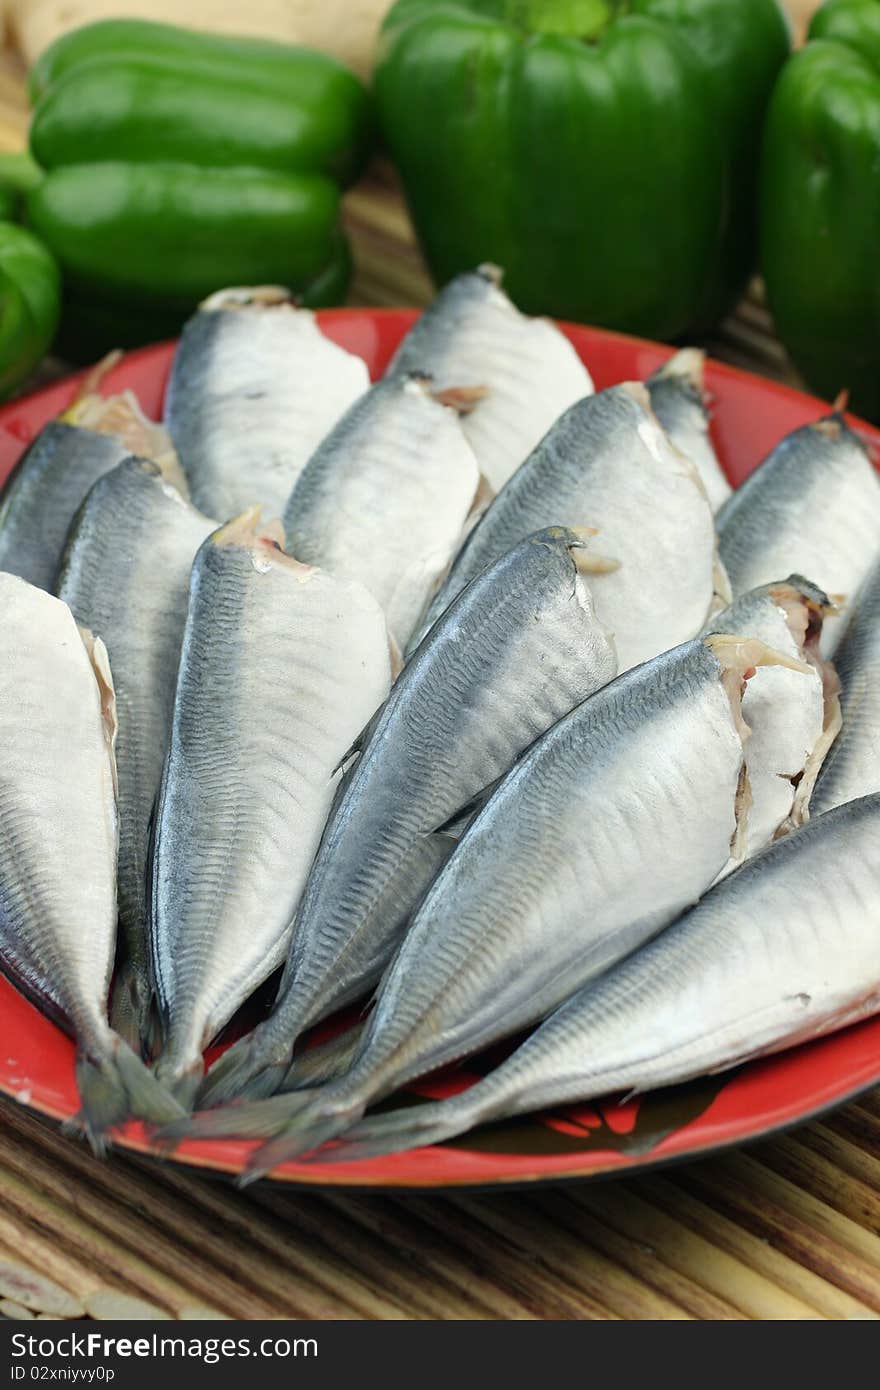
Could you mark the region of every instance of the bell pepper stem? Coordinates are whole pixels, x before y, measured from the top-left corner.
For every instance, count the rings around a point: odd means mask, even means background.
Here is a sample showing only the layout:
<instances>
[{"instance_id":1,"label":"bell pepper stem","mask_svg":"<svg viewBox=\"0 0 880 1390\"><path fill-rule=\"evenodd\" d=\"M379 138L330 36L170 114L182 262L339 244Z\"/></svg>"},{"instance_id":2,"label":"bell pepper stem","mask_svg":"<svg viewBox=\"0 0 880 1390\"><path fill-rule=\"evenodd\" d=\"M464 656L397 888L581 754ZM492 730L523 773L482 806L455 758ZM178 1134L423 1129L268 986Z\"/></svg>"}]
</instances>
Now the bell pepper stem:
<instances>
[{"instance_id":1,"label":"bell pepper stem","mask_svg":"<svg viewBox=\"0 0 880 1390\"><path fill-rule=\"evenodd\" d=\"M532 33L556 34L576 37L587 41L598 39L621 10L625 8L626 0L511 0L511 19Z\"/></svg>"}]
</instances>

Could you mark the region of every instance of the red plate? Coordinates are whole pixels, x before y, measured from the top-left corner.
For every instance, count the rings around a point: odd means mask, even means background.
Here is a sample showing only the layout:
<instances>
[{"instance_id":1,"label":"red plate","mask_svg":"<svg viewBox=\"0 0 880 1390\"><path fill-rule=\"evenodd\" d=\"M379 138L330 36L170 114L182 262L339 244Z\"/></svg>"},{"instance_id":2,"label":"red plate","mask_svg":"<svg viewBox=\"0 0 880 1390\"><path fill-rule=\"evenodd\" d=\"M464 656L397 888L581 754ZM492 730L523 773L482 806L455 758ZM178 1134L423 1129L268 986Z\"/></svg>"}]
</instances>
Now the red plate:
<instances>
[{"instance_id":1,"label":"red plate","mask_svg":"<svg viewBox=\"0 0 880 1390\"><path fill-rule=\"evenodd\" d=\"M616 1103L521 1119L471 1133L451 1143L374 1160L328 1166L289 1163L272 1177L299 1183L394 1187L477 1185L595 1176L698 1154L758 1137L808 1118L880 1082L880 1022L878 1018L774 1058L750 1064L725 1077L697 1082L625 1104ZM707 381L714 398L714 434L720 457L732 481L740 483L784 434L828 411L826 405L794 390L714 362L708 365ZM0 977L0 1090L52 1118L65 1119L77 1113L72 1042ZM644 378L671 354L669 348L599 330L565 325L564 330L588 366L598 389L626 379ZM363 357L376 377L415 318L411 310L342 310L319 313L321 327L333 340ZM41 425L69 405L80 377L74 377L0 409L0 482ZM134 389L148 414L158 415L174 346L162 345L131 353L105 379L104 390ZM183 1144L174 1157L188 1164L233 1173L240 1171L253 1145L232 1140ZM118 1138L121 1145L144 1152L151 1148L142 1126L131 1123ZM440 1094L460 1086L466 1075L459 1071L425 1086L425 1093ZM880 430L855 422L870 444L880 449Z\"/></svg>"}]
</instances>

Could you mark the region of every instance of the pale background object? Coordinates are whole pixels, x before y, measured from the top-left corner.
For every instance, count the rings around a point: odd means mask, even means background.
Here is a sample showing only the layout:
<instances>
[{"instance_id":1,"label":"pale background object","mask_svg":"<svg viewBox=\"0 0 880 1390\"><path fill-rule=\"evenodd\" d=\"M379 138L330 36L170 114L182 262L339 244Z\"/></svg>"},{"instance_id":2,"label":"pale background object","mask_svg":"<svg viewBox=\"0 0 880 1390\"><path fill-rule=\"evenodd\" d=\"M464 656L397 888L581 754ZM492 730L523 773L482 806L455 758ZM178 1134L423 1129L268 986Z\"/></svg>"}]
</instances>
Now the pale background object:
<instances>
[{"instance_id":1,"label":"pale background object","mask_svg":"<svg viewBox=\"0 0 880 1390\"><path fill-rule=\"evenodd\" d=\"M222 0L129 0L8 0L5 6L13 39L29 65L57 35L85 23L112 17L144 18L218 32L269 38L319 48L334 55L365 77L370 71L380 21L390 6L390 0L249 0L249 4L232 5Z\"/></svg>"}]
</instances>

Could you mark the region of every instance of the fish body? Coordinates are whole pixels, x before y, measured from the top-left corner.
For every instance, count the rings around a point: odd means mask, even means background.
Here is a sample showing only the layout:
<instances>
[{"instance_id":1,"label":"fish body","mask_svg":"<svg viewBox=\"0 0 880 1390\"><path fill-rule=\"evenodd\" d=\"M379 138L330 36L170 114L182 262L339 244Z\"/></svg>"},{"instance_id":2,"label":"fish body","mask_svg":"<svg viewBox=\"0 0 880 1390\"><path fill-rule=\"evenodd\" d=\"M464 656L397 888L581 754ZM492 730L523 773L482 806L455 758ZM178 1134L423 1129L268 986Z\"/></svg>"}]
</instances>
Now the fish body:
<instances>
[{"instance_id":1,"label":"fish body","mask_svg":"<svg viewBox=\"0 0 880 1390\"><path fill-rule=\"evenodd\" d=\"M207 299L185 326L172 366L165 407L165 418L186 474L194 504L207 514L227 520L258 503L268 516L279 517L296 479L322 438L370 383L365 363L323 336L311 311L294 308L286 291L270 288L221 291Z\"/></svg>"},{"instance_id":2,"label":"fish body","mask_svg":"<svg viewBox=\"0 0 880 1390\"><path fill-rule=\"evenodd\" d=\"M842 728L823 765L811 803L817 814L856 798L880 791L880 566L879 562L868 581L857 597L844 635L835 653L835 663L841 682Z\"/></svg>"},{"instance_id":3,"label":"fish body","mask_svg":"<svg viewBox=\"0 0 880 1390\"><path fill-rule=\"evenodd\" d=\"M672 441L693 463L706 490L713 513L731 496L732 488L718 460L710 435L710 417L703 380L705 354L698 349L686 348L677 353L647 380L652 407L660 423Z\"/></svg>"},{"instance_id":4,"label":"fish body","mask_svg":"<svg viewBox=\"0 0 880 1390\"><path fill-rule=\"evenodd\" d=\"M342 1131L359 1118L368 1104L402 1084L546 1016L564 999L666 926L709 887L742 836L737 814L747 803L742 784L744 726L738 713L743 672L758 663L789 660L752 641L714 636L686 644L619 678L574 709L531 746L486 802L424 898L381 986L350 1072L322 1089L261 1102L259 1133L276 1135L253 1162L259 1172ZM228 1107L229 1133L248 1133L248 1106Z\"/></svg>"},{"instance_id":5,"label":"fish body","mask_svg":"<svg viewBox=\"0 0 880 1390\"><path fill-rule=\"evenodd\" d=\"M298 913L279 1002L270 1018L221 1058L210 1075L204 1098L212 1103L245 1087L249 1096L274 1090L291 1061L295 1043L306 1025L364 993L379 978L399 940L403 928L456 842L437 829L510 768L518 754L570 709L614 677L616 665L613 644L596 618L588 589L577 568L584 541L558 527L529 537L475 579L436 623L394 685L390 697L368 729L325 832Z\"/></svg>"},{"instance_id":6,"label":"fish body","mask_svg":"<svg viewBox=\"0 0 880 1390\"><path fill-rule=\"evenodd\" d=\"M452 279L425 311L401 343L388 369L388 375L428 372L439 389L485 386L488 395L462 423L482 471L494 491L498 491L558 418L571 404L594 391L591 376L566 338L549 320L521 315L500 287L501 275L495 267L485 266Z\"/></svg>"},{"instance_id":7,"label":"fish body","mask_svg":"<svg viewBox=\"0 0 880 1390\"><path fill-rule=\"evenodd\" d=\"M166 1036L156 1072L184 1096L201 1076L201 1051L253 991L283 961L297 903L335 791L339 768L356 736L389 692L390 658L383 614L365 589L300 564L280 550L273 537L259 532L253 511L211 535L196 555L167 755L155 816L151 879L151 946L153 978Z\"/></svg>"},{"instance_id":8,"label":"fish body","mask_svg":"<svg viewBox=\"0 0 880 1390\"><path fill-rule=\"evenodd\" d=\"M802 823L807 817L813 787L829 746L833 743L840 726L839 683L835 670L818 653L824 616L834 610L827 595L796 574L785 581L764 585L744 595L709 622L707 633L746 634L806 665L805 671L770 665L759 669L749 681L742 699L742 715L750 731L745 750L751 800L748 818L746 852L753 855L784 829Z\"/></svg>"},{"instance_id":9,"label":"fish body","mask_svg":"<svg viewBox=\"0 0 880 1390\"><path fill-rule=\"evenodd\" d=\"M181 643L186 619L191 568L195 554L216 524L194 509L165 478L158 464L130 457L102 476L91 488L72 528L62 564L58 590L79 623L99 636L107 648L114 676L118 729L115 744L119 798L118 906L126 955L117 984L114 1023L132 1041L144 1039L148 1025L150 993L147 968L146 877L151 812L158 791L170 729Z\"/></svg>"},{"instance_id":10,"label":"fish body","mask_svg":"<svg viewBox=\"0 0 880 1390\"><path fill-rule=\"evenodd\" d=\"M724 504L717 517L721 555L735 597L791 573L805 575L840 604L841 616L829 617L824 629L822 651L830 656L844 629L843 618L880 554L880 481L867 453L856 435L836 413L788 434Z\"/></svg>"},{"instance_id":11,"label":"fish body","mask_svg":"<svg viewBox=\"0 0 880 1390\"><path fill-rule=\"evenodd\" d=\"M0 570L15 574L48 591L54 591L68 530L84 498L95 481L133 452L158 460L176 482L180 476L168 437L160 427L145 419L133 395L127 392L107 399L90 393L79 398L65 415L45 425L23 455L0 494Z\"/></svg>"},{"instance_id":12,"label":"fish body","mask_svg":"<svg viewBox=\"0 0 880 1390\"><path fill-rule=\"evenodd\" d=\"M54 1017L62 1017L78 1044L76 1069L85 1127L97 1149L102 1145L104 1131L134 1113L153 1120L171 1119L178 1110L107 1023L106 1006L115 949L117 820L114 754L115 718L112 680L103 643L78 628L67 605L15 576L0 573L0 863L0 967L18 987Z\"/></svg>"},{"instance_id":13,"label":"fish body","mask_svg":"<svg viewBox=\"0 0 880 1390\"><path fill-rule=\"evenodd\" d=\"M499 1067L468 1090L446 1101L367 1118L329 1158L358 1158L441 1141L488 1120L619 1092L632 1093L675 1084L816 1038L880 1010L880 796L874 794L832 810L762 852L717 887L657 939L566 1003Z\"/></svg>"},{"instance_id":14,"label":"fish body","mask_svg":"<svg viewBox=\"0 0 880 1390\"><path fill-rule=\"evenodd\" d=\"M531 532L552 525L597 527L602 554L614 562L605 573L593 573L590 583L598 616L614 634L620 672L690 638L702 628L712 608L716 575L716 541L711 508L693 465L670 442L651 411L649 394L641 383L626 383L581 400L562 416L494 500L470 534L428 612L425 625L431 624L470 579Z\"/></svg>"},{"instance_id":15,"label":"fish body","mask_svg":"<svg viewBox=\"0 0 880 1390\"><path fill-rule=\"evenodd\" d=\"M304 563L315 565L339 577L359 579L383 607L394 640L403 649L440 579L444 576L460 541L480 483L476 458L464 434L458 411L435 396L430 379L416 375L399 375L381 381L360 397L319 445L296 482L283 514L289 551Z\"/></svg>"}]
</instances>

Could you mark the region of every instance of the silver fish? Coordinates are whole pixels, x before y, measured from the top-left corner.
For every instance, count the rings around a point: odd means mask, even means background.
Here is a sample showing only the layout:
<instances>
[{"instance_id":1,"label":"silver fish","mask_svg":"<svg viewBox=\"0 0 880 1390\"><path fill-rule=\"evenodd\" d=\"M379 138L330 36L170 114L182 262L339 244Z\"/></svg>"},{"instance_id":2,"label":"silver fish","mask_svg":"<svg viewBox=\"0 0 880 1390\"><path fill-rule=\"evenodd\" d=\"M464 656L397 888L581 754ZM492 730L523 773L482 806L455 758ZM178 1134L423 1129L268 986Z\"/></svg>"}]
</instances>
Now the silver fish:
<instances>
[{"instance_id":1,"label":"silver fish","mask_svg":"<svg viewBox=\"0 0 880 1390\"><path fill-rule=\"evenodd\" d=\"M256 508L209 537L196 557L168 750L155 818L151 882L151 946L154 984L166 1034L156 1073L183 1097L191 1094L202 1076L201 1051L251 993L284 959L293 917L335 791L338 770L358 733L387 695L390 683L390 655L383 613L365 589L298 563L280 550L273 533L259 532Z\"/></svg>"},{"instance_id":2,"label":"silver fish","mask_svg":"<svg viewBox=\"0 0 880 1390\"><path fill-rule=\"evenodd\" d=\"M53 592L69 526L93 483L129 455L136 454L159 460L176 482L180 477L170 441L162 428L145 419L134 396L129 392L106 399L91 392L79 398L69 410L41 430L15 467L0 496L0 570L13 573L46 590Z\"/></svg>"},{"instance_id":3,"label":"silver fish","mask_svg":"<svg viewBox=\"0 0 880 1390\"><path fill-rule=\"evenodd\" d=\"M274 287L221 290L207 299L185 326L173 363L164 414L187 476L193 501L202 511L226 520L258 503L270 517L280 515L297 477L322 438L370 383L365 362L325 338L311 312L294 307L286 290Z\"/></svg>"},{"instance_id":4,"label":"silver fish","mask_svg":"<svg viewBox=\"0 0 880 1390\"><path fill-rule=\"evenodd\" d=\"M717 517L721 554L735 597L789 573L804 574L839 603L844 614L880 554L880 479L859 439L835 413L786 436L722 507ZM843 632L843 623L840 617L830 617L824 627L822 651L829 656Z\"/></svg>"},{"instance_id":5,"label":"silver fish","mask_svg":"<svg viewBox=\"0 0 880 1390\"><path fill-rule=\"evenodd\" d=\"M708 888L744 834L739 812L747 806L743 774L743 735L740 702L744 671L766 663L794 664L753 639L716 636L692 641L622 676L574 709L538 740L500 783L427 893L381 986L360 1047L348 1074L322 1088L197 1116L191 1133L225 1132L274 1137L252 1160L255 1174L349 1128L372 1102L405 1082L542 1018L572 993L667 925Z\"/></svg>"},{"instance_id":6,"label":"silver fish","mask_svg":"<svg viewBox=\"0 0 880 1390\"><path fill-rule=\"evenodd\" d=\"M289 549L298 559L340 577L361 580L384 609L391 634L401 650L407 645L414 627L458 547L479 486L479 473L475 456L463 432L458 411L433 391L430 378L414 373L383 380L359 398L317 448L296 483L283 514Z\"/></svg>"},{"instance_id":7,"label":"silver fish","mask_svg":"<svg viewBox=\"0 0 880 1390\"><path fill-rule=\"evenodd\" d=\"M117 915L115 887L117 832L114 743L116 725L112 680L103 643L78 627L67 605L15 576L0 573L0 892L0 967L13 983L75 1036L77 1043L76 1073L82 1105L81 1122L96 1150L101 1151L106 1131L132 1114L159 1123L180 1111L107 1021L106 1006L114 955Z\"/></svg>"},{"instance_id":8,"label":"silver fish","mask_svg":"<svg viewBox=\"0 0 880 1390\"><path fill-rule=\"evenodd\" d=\"M825 757L840 728L839 682L835 668L818 654L824 618L835 609L825 594L800 576L792 575L786 580L760 587L741 597L711 621L706 632L734 634L745 632L807 665L806 673L777 666L761 668L749 681L742 702L743 717L750 730L745 753L751 799L745 848L750 856L782 832L807 820L813 788Z\"/></svg>"},{"instance_id":9,"label":"silver fish","mask_svg":"<svg viewBox=\"0 0 880 1390\"><path fill-rule=\"evenodd\" d=\"M487 264L473 272L459 275L444 288L405 337L388 368L389 375L428 371L438 388L487 387L487 396L462 423L484 475L497 493L557 419L572 404L593 391L591 376L566 338L549 320L523 316L501 289L501 271Z\"/></svg>"},{"instance_id":10,"label":"silver fish","mask_svg":"<svg viewBox=\"0 0 880 1390\"><path fill-rule=\"evenodd\" d=\"M151 994L148 977L145 884L151 812L159 786L170 729L180 649L187 610L191 567L197 550L216 525L184 500L155 463L129 457L93 485L73 525L62 564L58 592L80 623L99 635L107 647L114 676L119 728L116 741L119 794L118 906L125 953L114 990L113 1024L134 1046L147 1037Z\"/></svg>"},{"instance_id":11,"label":"silver fish","mask_svg":"<svg viewBox=\"0 0 880 1390\"><path fill-rule=\"evenodd\" d=\"M466 583L523 537L548 525L598 528L609 571L592 575L591 586L598 616L614 634L621 672L691 637L701 629L712 610L717 573L714 523L706 494L692 464L669 441L652 412L647 388L641 383L626 383L584 399L564 414L497 497L471 532L428 612L425 627L435 620Z\"/></svg>"},{"instance_id":12,"label":"silver fish","mask_svg":"<svg viewBox=\"0 0 880 1390\"><path fill-rule=\"evenodd\" d=\"M659 938L573 997L503 1063L474 1086L450 1099L371 1117L354 1128L340 1146L322 1156L332 1161L360 1158L442 1141L486 1121L617 1092L637 1093L718 1072L832 1032L880 1011L880 796L872 795L833 810L764 851L723 882Z\"/></svg>"},{"instance_id":13,"label":"silver fish","mask_svg":"<svg viewBox=\"0 0 880 1390\"><path fill-rule=\"evenodd\" d=\"M880 566L879 562L867 583L858 595L845 634L835 653L835 662L841 683L842 729L821 770L811 804L817 814L858 797L880 790Z\"/></svg>"},{"instance_id":14,"label":"silver fish","mask_svg":"<svg viewBox=\"0 0 880 1390\"><path fill-rule=\"evenodd\" d=\"M646 380L653 409L660 423L673 442L693 463L706 490L713 512L718 510L733 490L718 460L709 432L710 418L704 385L705 354L698 349L687 348L679 351Z\"/></svg>"},{"instance_id":15,"label":"silver fish","mask_svg":"<svg viewBox=\"0 0 880 1390\"><path fill-rule=\"evenodd\" d=\"M596 619L589 591L577 569L589 553L575 534L556 528L526 539L471 583L434 627L395 684L386 705L371 724L324 835L298 913L279 1002L270 1018L226 1053L211 1072L203 1100L212 1104L233 1094L267 1094L279 1087L303 1028L366 991L381 976L407 922L456 841L433 832L509 768L519 753L571 708L613 678L617 666L612 642Z\"/></svg>"}]
</instances>

